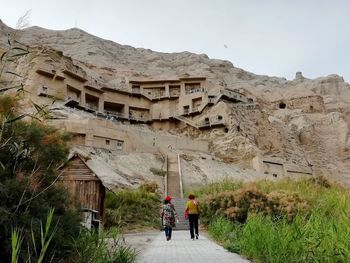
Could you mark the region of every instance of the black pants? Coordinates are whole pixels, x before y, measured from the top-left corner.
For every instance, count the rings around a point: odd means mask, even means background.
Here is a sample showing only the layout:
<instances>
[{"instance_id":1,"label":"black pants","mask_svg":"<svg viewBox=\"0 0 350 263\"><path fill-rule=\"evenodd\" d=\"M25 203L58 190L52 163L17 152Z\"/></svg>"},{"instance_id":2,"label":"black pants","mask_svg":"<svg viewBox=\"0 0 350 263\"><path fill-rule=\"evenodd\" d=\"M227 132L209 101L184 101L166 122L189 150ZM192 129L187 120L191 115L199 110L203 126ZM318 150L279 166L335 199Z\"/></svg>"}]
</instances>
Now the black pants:
<instances>
[{"instance_id":1,"label":"black pants","mask_svg":"<svg viewBox=\"0 0 350 263\"><path fill-rule=\"evenodd\" d=\"M170 239L171 239L172 233L172 227L168 226L165 226L164 228L166 237Z\"/></svg>"},{"instance_id":2,"label":"black pants","mask_svg":"<svg viewBox=\"0 0 350 263\"><path fill-rule=\"evenodd\" d=\"M197 236L198 234L198 214L189 214L188 216L189 220L190 232L191 238L194 238L196 233Z\"/></svg>"}]
</instances>

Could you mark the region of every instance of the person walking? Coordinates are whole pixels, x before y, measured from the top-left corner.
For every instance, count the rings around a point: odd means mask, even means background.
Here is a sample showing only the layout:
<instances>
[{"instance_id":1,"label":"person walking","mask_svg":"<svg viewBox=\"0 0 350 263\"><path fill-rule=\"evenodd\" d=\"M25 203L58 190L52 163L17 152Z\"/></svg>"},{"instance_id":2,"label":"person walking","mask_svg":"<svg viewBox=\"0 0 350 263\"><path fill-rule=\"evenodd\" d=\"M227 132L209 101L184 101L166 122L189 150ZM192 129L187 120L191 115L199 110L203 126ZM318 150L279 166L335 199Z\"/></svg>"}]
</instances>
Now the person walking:
<instances>
[{"instance_id":1,"label":"person walking","mask_svg":"<svg viewBox=\"0 0 350 263\"><path fill-rule=\"evenodd\" d=\"M199 234L198 229L199 209L199 206L197 201L195 200L195 196L192 194L190 194L188 198L189 199L186 204L185 212L188 216L189 223L190 229L190 235L192 240L194 240L194 238L198 239Z\"/></svg>"},{"instance_id":2,"label":"person walking","mask_svg":"<svg viewBox=\"0 0 350 263\"><path fill-rule=\"evenodd\" d=\"M166 239L167 241L171 240L172 232L172 228L175 227L175 221L177 217L177 214L174 206L171 202L171 197L167 195L162 206L161 215L165 233Z\"/></svg>"}]
</instances>

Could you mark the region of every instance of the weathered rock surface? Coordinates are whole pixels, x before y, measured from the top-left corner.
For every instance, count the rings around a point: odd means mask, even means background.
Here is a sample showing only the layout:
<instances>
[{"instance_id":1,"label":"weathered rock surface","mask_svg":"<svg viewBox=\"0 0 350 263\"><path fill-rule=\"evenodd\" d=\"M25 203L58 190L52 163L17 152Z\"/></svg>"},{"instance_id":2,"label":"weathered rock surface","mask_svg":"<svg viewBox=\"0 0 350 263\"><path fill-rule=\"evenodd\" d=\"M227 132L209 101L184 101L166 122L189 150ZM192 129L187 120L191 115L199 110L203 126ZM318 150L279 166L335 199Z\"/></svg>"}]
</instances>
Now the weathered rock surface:
<instances>
[{"instance_id":1,"label":"weathered rock surface","mask_svg":"<svg viewBox=\"0 0 350 263\"><path fill-rule=\"evenodd\" d=\"M308 79L297 73L296 78L290 81L283 78L256 75L233 66L232 62L208 58L205 54L198 55L187 52L175 53L163 53L119 44L93 36L77 28L59 31L49 30L37 27L31 27L16 33L19 41L33 47L44 49L51 48L60 51L85 70L89 76L97 81L116 88L124 88L130 79L152 79L174 78L185 74L207 77L209 89L214 90L221 86L240 90L256 100L257 105L252 108L221 102L193 119L200 121L204 114L209 115L226 114L230 117L227 126L227 130L216 129L200 132L188 127L184 129L171 131L173 133L212 140L211 151L221 163L212 163L212 171L207 167L210 162L201 160L200 156L191 164L185 162L185 169L192 172L196 175L187 181L189 185L201 180L205 177L221 173L220 178L234 172L237 167L223 166L223 162L240 165L240 167L249 167L249 163L253 157L259 154L272 157L277 157L294 164L311 167L316 174L327 176L335 180L340 180L345 183L350 183L350 147L349 136L350 114L350 86L341 76L331 75L314 79ZM140 176L150 177L148 162L141 163L146 159L133 156L136 158L117 156L112 162L115 168L127 177L133 175L135 177L128 179L130 184ZM5 46L8 33L14 33L12 29L0 22L0 46ZM103 155L106 162L112 157ZM239 174L248 173L240 170ZM123 167L123 163L131 164ZM192 171L199 167L197 172ZM255 177L252 172L250 177ZM204 179L209 182L210 178Z\"/></svg>"}]
</instances>

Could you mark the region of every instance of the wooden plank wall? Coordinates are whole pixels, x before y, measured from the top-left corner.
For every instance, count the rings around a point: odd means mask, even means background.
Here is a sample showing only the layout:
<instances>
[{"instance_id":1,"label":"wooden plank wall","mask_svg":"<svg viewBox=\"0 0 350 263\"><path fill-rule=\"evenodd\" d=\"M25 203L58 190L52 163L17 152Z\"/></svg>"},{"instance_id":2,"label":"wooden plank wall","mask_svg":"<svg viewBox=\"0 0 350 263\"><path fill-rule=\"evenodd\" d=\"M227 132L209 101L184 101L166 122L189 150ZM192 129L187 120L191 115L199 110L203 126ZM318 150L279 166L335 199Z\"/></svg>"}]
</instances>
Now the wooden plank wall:
<instances>
[{"instance_id":1,"label":"wooden plank wall","mask_svg":"<svg viewBox=\"0 0 350 263\"><path fill-rule=\"evenodd\" d=\"M61 183L65 186L75 199L76 198L80 203L82 208L86 208L91 209L98 211L99 217L103 217L104 207L104 203L105 189L98 177L93 173L79 157L73 157L65 168L63 173L60 179Z\"/></svg>"}]
</instances>

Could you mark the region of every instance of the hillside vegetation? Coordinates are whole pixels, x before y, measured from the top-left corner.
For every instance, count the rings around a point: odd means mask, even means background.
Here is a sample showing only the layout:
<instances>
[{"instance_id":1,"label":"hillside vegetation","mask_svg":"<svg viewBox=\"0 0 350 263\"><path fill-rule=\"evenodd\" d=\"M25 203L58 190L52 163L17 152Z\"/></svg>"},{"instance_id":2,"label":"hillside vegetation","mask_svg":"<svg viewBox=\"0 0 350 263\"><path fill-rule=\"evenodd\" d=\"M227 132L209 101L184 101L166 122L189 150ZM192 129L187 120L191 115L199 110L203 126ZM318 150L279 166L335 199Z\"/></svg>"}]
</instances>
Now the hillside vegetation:
<instances>
[{"instance_id":1,"label":"hillside vegetation","mask_svg":"<svg viewBox=\"0 0 350 263\"><path fill-rule=\"evenodd\" d=\"M307 180L293 181L288 179L276 182L261 181L253 184L244 184L228 181L211 185L197 190L196 194L200 196L202 221L207 224L210 235L225 246L229 250L243 255L258 262L350 262L350 249L348 245L350 240L350 225L349 218L350 206L349 201L350 195L347 190L337 185L331 185L322 178L315 180Z\"/></svg>"},{"instance_id":2,"label":"hillside vegetation","mask_svg":"<svg viewBox=\"0 0 350 263\"><path fill-rule=\"evenodd\" d=\"M150 182L142 185L136 189L129 189L121 190L115 193L107 191L105 205L106 209L105 222L105 227L108 228L115 227L127 230L151 228L159 229L161 227L160 214L160 195L157 191L157 183Z\"/></svg>"}]
</instances>

